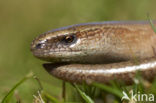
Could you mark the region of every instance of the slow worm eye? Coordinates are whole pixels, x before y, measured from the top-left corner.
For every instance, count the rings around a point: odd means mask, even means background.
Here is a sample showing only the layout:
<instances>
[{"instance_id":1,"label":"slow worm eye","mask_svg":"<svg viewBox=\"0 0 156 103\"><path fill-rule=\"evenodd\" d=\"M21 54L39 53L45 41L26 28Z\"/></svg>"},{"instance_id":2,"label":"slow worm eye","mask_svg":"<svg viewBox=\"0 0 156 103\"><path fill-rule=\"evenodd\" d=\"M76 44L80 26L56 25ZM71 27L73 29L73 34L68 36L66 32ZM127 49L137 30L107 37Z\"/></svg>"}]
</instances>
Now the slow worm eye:
<instances>
[{"instance_id":1,"label":"slow worm eye","mask_svg":"<svg viewBox=\"0 0 156 103\"><path fill-rule=\"evenodd\" d=\"M67 43L71 43L74 39L74 37L72 36L66 36L65 39L66 44Z\"/></svg>"},{"instance_id":2,"label":"slow worm eye","mask_svg":"<svg viewBox=\"0 0 156 103\"><path fill-rule=\"evenodd\" d=\"M68 35L64 37L63 37L62 41L64 44L68 44L68 45L76 42L77 38L76 39L76 35Z\"/></svg>"}]
</instances>

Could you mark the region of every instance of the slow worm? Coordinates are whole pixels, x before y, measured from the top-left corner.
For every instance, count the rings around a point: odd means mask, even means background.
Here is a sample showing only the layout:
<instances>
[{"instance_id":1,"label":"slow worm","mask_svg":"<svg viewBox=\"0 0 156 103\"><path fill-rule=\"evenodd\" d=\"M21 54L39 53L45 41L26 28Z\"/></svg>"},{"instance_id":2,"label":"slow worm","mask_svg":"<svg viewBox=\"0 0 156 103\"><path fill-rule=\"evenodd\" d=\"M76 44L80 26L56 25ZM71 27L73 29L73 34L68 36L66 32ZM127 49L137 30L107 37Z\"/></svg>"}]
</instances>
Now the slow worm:
<instances>
[{"instance_id":1,"label":"slow worm","mask_svg":"<svg viewBox=\"0 0 156 103\"><path fill-rule=\"evenodd\" d=\"M51 62L43 65L46 70L51 74L56 77L70 82L74 82L81 83L86 82L88 83L93 82L108 83L113 80L117 80L125 82L127 84L132 83L137 71L141 71L140 72L144 79L151 80L155 78L156 72L156 60L155 56L156 46L156 35L147 21L112 21L110 22L90 23L74 25L53 30L42 34L33 40L31 47L31 50L36 57L46 61Z\"/></svg>"}]
</instances>

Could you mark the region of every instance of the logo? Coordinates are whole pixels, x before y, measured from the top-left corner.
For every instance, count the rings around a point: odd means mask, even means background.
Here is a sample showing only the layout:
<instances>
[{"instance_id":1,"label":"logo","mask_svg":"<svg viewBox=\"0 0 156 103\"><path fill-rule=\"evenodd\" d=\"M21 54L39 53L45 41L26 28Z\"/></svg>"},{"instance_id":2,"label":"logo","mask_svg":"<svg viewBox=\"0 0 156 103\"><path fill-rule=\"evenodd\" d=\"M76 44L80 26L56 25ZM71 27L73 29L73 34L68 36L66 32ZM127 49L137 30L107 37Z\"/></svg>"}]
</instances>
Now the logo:
<instances>
[{"instance_id":1,"label":"logo","mask_svg":"<svg viewBox=\"0 0 156 103\"><path fill-rule=\"evenodd\" d=\"M140 102L147 101L154 101L154 94L142 94L139 92L138 92L134 94L134 93L132 90L129 95L124 91L122 92L123 94L123 98L122 96L121 101L125 100L132 101L136 101Z\"/></svg>"}]
</instances>

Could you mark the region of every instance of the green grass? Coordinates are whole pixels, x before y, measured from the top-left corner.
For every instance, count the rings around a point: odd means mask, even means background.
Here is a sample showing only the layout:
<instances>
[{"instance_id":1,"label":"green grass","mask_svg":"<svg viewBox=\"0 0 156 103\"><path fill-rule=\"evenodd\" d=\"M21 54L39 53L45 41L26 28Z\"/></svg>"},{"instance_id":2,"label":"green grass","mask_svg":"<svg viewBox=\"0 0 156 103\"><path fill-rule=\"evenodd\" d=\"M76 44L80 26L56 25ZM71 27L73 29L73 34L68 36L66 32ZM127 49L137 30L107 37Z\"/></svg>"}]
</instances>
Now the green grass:
<instances>
[{"instance_id":1,"label":"green grass","mask_svg":"<svg viewBox=\"0 0 156 103\"><path fill-rule=\"evenodd\" d=\"M76 90L75 95L77 96L78 100L74 99L72 101L67 99L63 100L65 99L61 96L60 98L56 98L56 97L48 93L48 91L46 91L44 86L43 86L41 81L38 79L36 79L36 75L35 77L32 73L30 73L27 75L13 86L5 96L2 100L2 103L12 103L12 101L19 103L22 101L19 97L20 97L20 94L16 95L15 90L19 88L24 83L28 81L25 81L32 78L36 80L37 80L36 86L37 84L39 88L34 95L33 93L33 103L76 103L74 102L79 103L83 102L88 103L94 103L94 101L99 101L99 100L104 102L111 101L110 103L120 103L123 95L123 90L131 99L131 92L133 91L134 95L135 93L150 94L148 93L156 95L156 80L151 83L144 80L142 80L141 76L137 76L137 78L134 78L139 82L137 83L132 84L134 85L126 86L119 82L111 82L110 85L101 84L97 83L93 83L90 85L85 84L81 85L75 85L77 84L71 85L73 87L73 91ZM122 103L127 102L131 103L133 101L131 100L129 101L125 100L121 101L124 102ZM71 97L74 95L68 94L68 92L65 92L65 94ZM53 89L52 87L51 89ZM108 97L109 95L109 99Z\"/></svg>"},{"instance_id":2,"label":"green grass","mask_svg":"<svg viewBox=\"0 0 156 103\"><path fill-rule=\"evenodd\" d=\"M31 0L26 1L22 0L18 0L8 1L0 0L0 14L1 12L0 21L0 102L8 94L11 88L15 88L15 84L20 82L21 79L31 71L38 77L43 87L42 91L36 79L32 78L24 82L17 87L14 92L10 98L10 102L14 103L19 100L23 103L31 103L34 99L34 95L38 97L38 91L39 91L44 100L49 100L52 102L62 102L64 101L61 95L62 91L61 81L51 76L43 69L41 65L43 62L33 57L30 51L30 45L33 39L38 35L44 32L55 28L62 27L68 25L80 23L100 21L115 20L146 20L146 14L149 13L153 19L156 17L156 12L155 14L156 6L155 8L156 0L140 0L142 1L132 0L128 1L124 0L100 0L96 1L84 0L45 0L41 0L37 1ZM113 84L110 88L115 88L115 94L108 89L103 89L108 87L106 86L98 87L82 85L78 86L83 92L93 100L100 98L106 101L105 97L110 96L112 97L114 101L120 101L120 89L116 89L121 86ZM74 87L67 83L66 90L66 101L71 102L79 102L84 101L77 91ZM156 91L154 87L156 87L155 81L153 84L149 83L150 87L145 87L145 93L147 92L156 94ZM124 86L121 88L128 91L139 87L134 84L134 86Z\"/></svg>"},{"instance_id":3,"label":"green grass","mask_svg":"<svg viewBox=\"0 0 156 103\"><path fill-rule=\"evenodd\" d=\"M34 74L30 73L27 75L14 86L13 87L6 95L6 96L3 98L2 103L8 103L10 100L16 88L19 86L28 79L33 77L33 75ZM18 101L18 100L17 99L17 101Z\"/></svg>"}]
</instances>

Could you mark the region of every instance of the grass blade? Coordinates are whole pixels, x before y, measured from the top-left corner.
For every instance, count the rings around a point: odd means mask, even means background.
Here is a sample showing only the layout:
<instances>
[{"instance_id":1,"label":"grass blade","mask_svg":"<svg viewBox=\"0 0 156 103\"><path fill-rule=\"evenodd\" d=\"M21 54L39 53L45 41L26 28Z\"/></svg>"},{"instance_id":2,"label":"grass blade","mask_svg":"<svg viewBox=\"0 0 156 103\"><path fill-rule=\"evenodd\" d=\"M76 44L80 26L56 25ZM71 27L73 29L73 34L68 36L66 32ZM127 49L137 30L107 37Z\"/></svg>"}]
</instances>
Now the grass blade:
<instances>
[{"instance_id":1,"label":"grass blade","mask_svg":"<svg viewBox=\"0 0 156 103\"><path fill-rule=\"evenodd\" d=\"M27 75L21 80L16 84L15 85L7 94L4 98L3 97L2 103L8 103L8 102L10 99L16 88L19 86L28 79L33 77L33 73L32 72Z\"/></svg>"},{"instance_id":2,"label":"grass blade","mask_svg":"<svg viewBox=\"0 0 156 103\"><path fill-rule=\"evenodd\" d=\"M152 28L155 33L156 33L156 28L153 23L153 22L149 14L147 16Z\"/></svg>"},{"instance_id":3,"label":"grass blade","mask_svg":"<svg viewBox=\"0 0 156 103\"><path fill-rule=\"evenodd\" d=\"M62 103L56 99L56 98L47 93L43 91L42 96L46 98L52 102L53 103Z\"/></svg>"},{"instance_id":4,"label":"grass blade","mask_svg":"<svg viewBox=\"0 0 156 103\"><path fill-rule=\"evenodd\" d=\"M86 103L94 103L94 102L89 96L84 93L86 92L81 91L78 87L77 85L74 85L76 89L84 100L85 100Z\"/></svg>"},{"instance_id":5,"label":"grass blade","mask_svg":"<svg viewBox=\"0 0 156 103\"><path fill-rule=\"evenodd\" d=\"M123 95L121 91L115 88L102 84L97 83L93 83L92 85L103 90L113 94L119 97L120 99Z\"/></svg>"}]
</instances>

